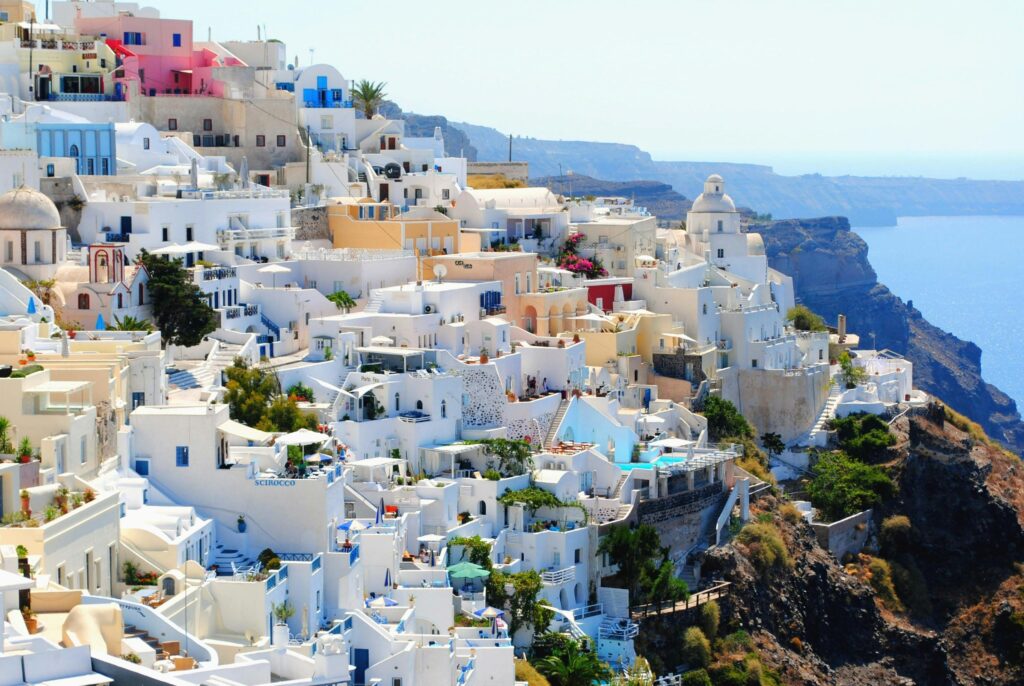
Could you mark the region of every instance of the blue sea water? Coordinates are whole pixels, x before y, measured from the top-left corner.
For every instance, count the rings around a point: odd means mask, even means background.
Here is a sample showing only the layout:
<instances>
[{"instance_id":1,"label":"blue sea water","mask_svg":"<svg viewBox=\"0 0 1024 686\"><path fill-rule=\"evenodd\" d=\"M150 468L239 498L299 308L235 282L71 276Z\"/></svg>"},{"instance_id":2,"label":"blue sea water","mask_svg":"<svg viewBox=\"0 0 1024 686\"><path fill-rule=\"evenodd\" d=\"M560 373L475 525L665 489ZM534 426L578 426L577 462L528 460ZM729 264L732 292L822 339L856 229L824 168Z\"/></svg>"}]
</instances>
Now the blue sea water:
<instances>
[{"instance_id":1,"label":"blue sea water","mask_svg":"<svg viewBox=\"0 0 1024 686\"><path fill-rule=\"evenodd\" d=\"M882 282L904 300L912 300L914 305L932 323L982 348L982 370L984 378L1024 405L1024 355L1020 355L1020 345L1024 337L1024 308L1020 288L1024 280L1024 217L978 217L903 217L895 227L863 227L854 229L868 244L870 261Z\"/></svg>"}]
</instances>

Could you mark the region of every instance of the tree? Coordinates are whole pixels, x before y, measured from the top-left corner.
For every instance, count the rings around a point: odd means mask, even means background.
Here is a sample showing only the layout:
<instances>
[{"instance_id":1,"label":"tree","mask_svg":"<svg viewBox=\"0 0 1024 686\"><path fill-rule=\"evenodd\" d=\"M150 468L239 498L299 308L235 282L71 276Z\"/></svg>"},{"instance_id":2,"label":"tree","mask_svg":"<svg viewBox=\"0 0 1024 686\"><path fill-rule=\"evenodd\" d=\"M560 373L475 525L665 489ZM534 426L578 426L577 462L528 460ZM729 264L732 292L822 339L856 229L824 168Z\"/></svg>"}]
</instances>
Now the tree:
<instances>
[{"instance_id":1,"label":"tree","mask_svg":"<svg viewBox=\"0 0 1024 686\"><path fill-rule=\"evenodd\" d=\"M720 622L720 609L717 601L712 600L701 606L699 614L699 624L705 636L710 640L714 640L718 634Z\"/></svg>"},{"instance_id":2,"label":"tree","mask_svg":"<svg viewBox=\"0 0 1024 686\"><path fill-rule=\"evenodd\" d=\"M265 409L263 416L256 425L258 429L270 432L277 431L290 432L305 428L315 432L318 426L317 418L312 414L301 411L294 400L284 396L276 396Z\"/></svg>"},{"instance_id":3,"label":"tree","mask_svg":"<svg viewBox=\"0 0 1024 686\"><path fill-rule=\"evenodd\" d=\"M840 450L823 454L812 469L814 476L807 486L808 493L813 504L832 520L838 520L877 505L895 493L895 485L883 469L854 460Z\"/></svg>"},{"instance_id":4,"label":"tree","mask_svg":"<svg viewBox=\"0 0 1024 686\"><path fill-rule=\"evenodd\" d=\"M897 443L897 437L890 432L888 423L876 415L861 413L842 418L833 418L830 423L830 429L835 430L840 449L855 459L866 462L878 461L886 458L889 448Z\"/></svg>"},{"instance_id":5,"label":"tree","mask_svg":"<svg viewBox=\"0 0 1024 686\"><path fill-rule=\"evenodd\" d=\"M495 455L498 459L498 469L505 477L522 475L532 470L533 464L532 451L529 444L522 440L513 440L501 438L487 439L482 441L489 453Z\"/></svg>"},{"instance_id":6,"label":"tree","mask_svg":"<svg viewBox=\"0 0 1024 686\"><path fill-rule=\"evenodd\" d=\"M200 289L192 282L188 272L178 259L172 260L153 255L143 250L139 259L149 273L148 288L156 325L160 330L164 343L188 347L197 345L218 326L218 315L206 302Z\"/></svg>"},{"instance_id":7,"label":"tree","mask_svg":"<svg viewBox=\"0 0 1024 686\"><path fill-rule=\"evenodd\" d=\"M798 305L787 311L787 319L792 321L795 329L803 331L823 332L827 330L825 322L823 318L812 311L804 305Z\"/></svg>"},{"instance_id":8,"label":"tree","mask_svg":"<svg viewBox=\"0 0 1024 686\"><path fill-rule=\"evenodd\" d=\"M11 426L11 422L8 418L0 416L0 454L14 454L14 447L10 439L9 434Z\"/></svg>"},{"instance_id":9,"label":"tree","mask_svg":"<svg viewBox=\"0 0 1024 686\"><path fill-rule=\"evenodd\" d=\"M126 315L123 319L115 316L115 324L109 328L118 331L138 331L153 332L153 325L149 320L136 318L130 315Z\"/></svg>"},{"instance_id":10,"label":"tree","mask_svg":"<svg viewBox=\"0 0 1024 686\"><path fill-rule=\"evenodd\" d=\"M773 456L781 454L785 449L785 444L778 433L766 432L761 437L761 441L765 451L768 453L769 459Z\"/></svg>"},{"instance_id":11,"label":"tree","mask_svg":"<svg viewBox=\"0 0 1024 686\"><path fill-rule=\"evenodd\" d=\"M552 686L592 686L597 683L609 681L612 676L612 671L592 652L583 650L574 640L561 648L551 655L538 661L536 667L548 680Z\"/></svg>"},{"instance_id":12,"label":"tree","mask_svg":"<svg viewBox=\"0 0 1024 686\"><path fill-rule=\"evenodd\" d=\"M249 368L240 358L224 371L227 378L225 398L230 407L230 414L233 419L254 428L263 417L272 397L278 393L279 387L276 377L267 374L259 368Z\"/></svg>"},{"instance_id":13,"label":"tree","mask_svg":"<svg viewBox=\"0 0 1024 686\"><path fill-rule=\"evenodd\" d=\"M662 547L658 532L650 525L642 525L634 529L621 525L613 527L599 542L598 553L608 555L611 562L618 566L618 576L629 590L631 602L637 602L643 599L658 600L678 600L688 598L688 589L684 581L675 577L674 568L668 557L668 548Z\"/></svg>"},{"instance_id":14,"label":"tree","mask_svg":"<svg viewBox=\"0 0 1024 686\"><path fill-rule=\"evenodd\" d=\"M713 683L708 673L705 669L692 670L684 673L680 682L680 686L713 686Z\"/></svg>"},{"instance_id":15,"label":"tree","mask_svg":"<svg viewBox=\"0 0 1024 686\"><path fill-rule=\"evenodd\" d=\"M843 351L838 358L840 369L840 375L845 388L852 389L863 383L867 380L867 371L861 367L856 366L848 352Z\"/></svg>"},{"instance_id":16,"label":"tree","mask_svg":"<svg viewBox=\"0 0 1024 686\"><path fill-rule=\"evenodd\" d=\"M689 627L685 632L683 637L682 656L688 666L694 668L703 668L707 667L711 660L711 647L710 642L699 627Z\"/></svg>"},{"instance_id":17,"label":"tree","mask_svg":"<svg viewBox=\"0 0 1024 686\"><path fill-rule=\"evenodd\" d=\"M356 302L352 298L345 290L339 290L326 296L328 300L335 304L339 310L343 310L347 313L356 306Z\"/></svg>"},{"instance_id":18,"label":"tree","mask_svg":"<svg viewBox=\"0 0 1024 686\"><path fill-rule=\"evenodd\" d=\"M357 107L361 109L366 119L371 119L382 102L387 95L385 91L386 82L373 82L364 79L356 82L351 91L353 99Z\"/></svg>"},{"instance_id":19,"label":"tree","mask_svg":"<svg viewBox=\"0 0 1024 686\"><path fill-rule=\"evenodd\" d=\"M703 414L708 422L709 438L716 443L726 437L750 438L754 436L753 429L733 403L718 396L709 396L704 400Z\"/></svg>"},{"instance_id":20,"label":"tree","mask_svg":"<svg viewBox=\"0 0 1024 686\"><path fill-rule=\"evenodd\" d=\"M520 628L531 627L536 631L546 629L553 616L553 612L538 601L539 594L544 586L540 575L535 569L511 574L506 574L493 570L487 582L486 593L488 600L493 606L505 609L508 613L509 634L513 637ZM505 587L511 583L513 590L510 595Z\"/></svg>"}]
</instances>

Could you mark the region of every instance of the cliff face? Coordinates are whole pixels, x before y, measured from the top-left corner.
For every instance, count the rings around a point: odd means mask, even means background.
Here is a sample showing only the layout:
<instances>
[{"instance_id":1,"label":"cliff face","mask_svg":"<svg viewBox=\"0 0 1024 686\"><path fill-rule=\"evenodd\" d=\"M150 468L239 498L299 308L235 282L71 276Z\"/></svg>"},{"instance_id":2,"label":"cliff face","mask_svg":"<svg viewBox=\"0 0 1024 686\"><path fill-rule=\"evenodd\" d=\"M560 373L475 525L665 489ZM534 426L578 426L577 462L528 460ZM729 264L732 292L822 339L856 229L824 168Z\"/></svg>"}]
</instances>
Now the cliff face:
<instances>
[{"instance_id":1,"label":"cliff face","mask_svg":"<svg viewBox=\"0 0 1024 686\"><path fill-rule=\"evenodd\" d=\"M981 348L932 325L914 308L908 305L877 281L877 277L868 260L868 245L850 229L849 223L844 217L827 217L818 219L777 221L751 230L762 232L771 267L793 276L798 300L833 323L840 313L848 315L848 329L860 335L862 345L894 350L914 363L915 385L940 398L981 425L988 434L1019 453L1024 452L1024 424L1013 400L981 377Z\"/></svg>"},{"instance_id":2,"label":"cliff face","mask_svg":"<svg viewBox=\"0 0 1024 686\"><path fill-rule=\"evenodd\" d=\"M742 546L726 545L707 553L703 570L732 584L730 593L721 599L723 633L742 628L752 635L763 662L778 673L784 684L873 686L878 684L963 685L1024 684L1024 579L1019 561L1024 550L1024 472L1017 457L976 441L941 419L941 408L931 410L899 419L893 428L900 440L886 465L898 487L896 495L875 512L878 519L895 513L909 517L914 532L900 558L904 564L915 564L922 572L921 593L930 606L927 614L889 612L866 581L848 572L818 544L811 527L801 520L794 524L780 515L776 500L768 495L753 506L752 515L760 521L771 521L780 531L794 565L788 569L759 572ZM665 618L643 628L640 650L664 668L679 664L673 652L686 620Z\"/></svg>"},{"instance_id":3,"label":"cliff face","mask_svg":"<svg viewBox=\"0 0 1024 686\"><path fill-rule=\"evenodd\" d=\"M575 196L615 196L632 198L637 206L643 206L660 219L669 220L682 220L692 205L691 201L678 193L668 184L652 181L641 180L622 182L602 180L578 174L571 176L549 176L530 179L529 184L533 186L545 186L555 192L568 194L570 189Z\"/></svg>"}]
</instances>

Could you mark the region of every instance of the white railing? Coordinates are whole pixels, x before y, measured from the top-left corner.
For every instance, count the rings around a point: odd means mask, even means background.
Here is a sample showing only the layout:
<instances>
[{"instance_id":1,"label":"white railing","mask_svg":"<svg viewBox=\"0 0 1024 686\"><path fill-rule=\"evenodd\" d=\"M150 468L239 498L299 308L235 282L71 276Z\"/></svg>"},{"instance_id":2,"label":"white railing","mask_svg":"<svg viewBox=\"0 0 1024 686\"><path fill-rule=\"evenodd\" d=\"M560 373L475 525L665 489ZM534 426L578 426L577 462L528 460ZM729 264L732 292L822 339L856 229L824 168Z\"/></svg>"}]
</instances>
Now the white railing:
<instances>
[{"instance_id":1,"label":"white railing","mask_svg":"<svg viewBox=\"0 0 1024 686\"><path fill-rule=\"evenodd\" d=\"M572 566L557 570L550 570L541 572L542 581L546 584L554 585L573 582L576 576L575 571L575 567Z\"/></svg>"}]
</instances>

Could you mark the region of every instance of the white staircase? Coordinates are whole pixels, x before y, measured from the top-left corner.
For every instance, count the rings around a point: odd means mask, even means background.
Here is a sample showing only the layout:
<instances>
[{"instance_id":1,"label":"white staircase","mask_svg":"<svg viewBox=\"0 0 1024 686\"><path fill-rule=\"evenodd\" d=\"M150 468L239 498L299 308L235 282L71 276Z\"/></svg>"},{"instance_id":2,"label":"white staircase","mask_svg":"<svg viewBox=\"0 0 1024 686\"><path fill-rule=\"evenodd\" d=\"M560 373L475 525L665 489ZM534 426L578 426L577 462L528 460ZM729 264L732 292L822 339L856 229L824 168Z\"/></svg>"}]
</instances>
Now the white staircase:
<instances>
[{"instance_id":1,"label":"white staircase","mask_svg":"<svg viewBox=\"0 0 1024 686\"><path fill-rule=\"evenodd\" d=\"M212 562L217 565L218 576L230 575L236 570L247 569L255 566L256 562L248 558L238 550L226 547L219 543L215 548Z\"/></svg>"},{"instance_id":2,"label":"white staircase","mask_svg":"<svg viewBox=\"0 0 1024 686\"><path fill-rule=\"evenodd\" d=\"M545 446L550 447L554 446L558 434L558 430L571 402L568 398L562 400L553 418L544 441Z\"/></svg>"},{"instance_id":3,"label":"white staircase","mask_svg":"<svg viewBox=\"0 0 1024 686\"><path fill-rule=\"evenodd\" d=\"M233 364L235 358L241 354L242 346L234 344L218 341L216 347L202 364L191 369L177 371L168 378L168 384L180 390L212 387L220 383L222 371Z\"/></svg>"},{"instance_id":4,"label":"white staircase","mask_svg":"<svg viewBox=\"0 0 1024 686\"><path fill-rule=\"evenodd\" d=\"M362 312L367 313L379 313L384 301L383 296L376 294L372 294Z\"/></svg>"},{"instance_id":5,"label":"white staircase","mask_svg":"<svg viewBox=\"0 0 1024 686\"><path fill-rule=\"evenodd\" d=\"M831 384L828 397L825 404L814 425L801 441L802 444L813 446L824 447L827 442L827 425L829 421L835 417L835 413L840 397L843 392L838 381L836 381Z\"/></svg>"}]
</instances>

